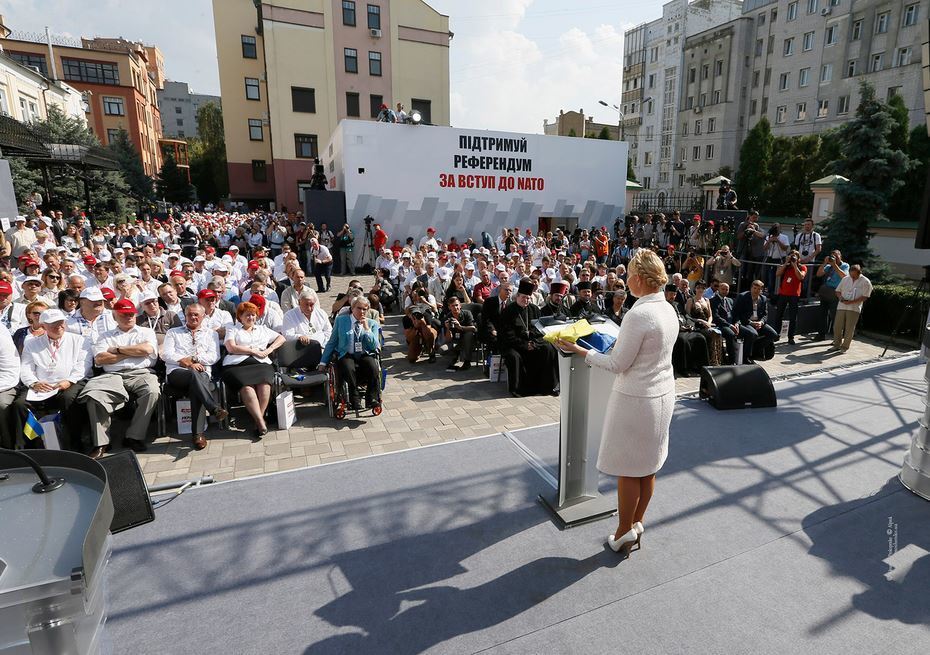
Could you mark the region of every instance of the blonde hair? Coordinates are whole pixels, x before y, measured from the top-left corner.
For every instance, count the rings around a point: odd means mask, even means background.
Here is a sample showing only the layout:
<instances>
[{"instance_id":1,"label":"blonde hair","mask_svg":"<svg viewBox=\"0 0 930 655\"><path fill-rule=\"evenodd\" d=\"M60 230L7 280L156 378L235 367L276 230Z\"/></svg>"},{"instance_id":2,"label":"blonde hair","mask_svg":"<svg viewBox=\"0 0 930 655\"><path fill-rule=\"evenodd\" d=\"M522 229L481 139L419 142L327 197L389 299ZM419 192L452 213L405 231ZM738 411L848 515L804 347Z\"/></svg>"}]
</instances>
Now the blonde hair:
<instances>
[{"instance_id":1,"label":"blonde hair","mask_svg":"<svg viewBox=\"0 0 930 655\"><path fill-rule=\"evenodd\" d=\"M668 282L668 278L663 263L656 253L650 250L644 249L640 249L629 263L628 272L639 276L643 284L651 288L656 291L663 288Z\"/></svg>"}]
</instances>

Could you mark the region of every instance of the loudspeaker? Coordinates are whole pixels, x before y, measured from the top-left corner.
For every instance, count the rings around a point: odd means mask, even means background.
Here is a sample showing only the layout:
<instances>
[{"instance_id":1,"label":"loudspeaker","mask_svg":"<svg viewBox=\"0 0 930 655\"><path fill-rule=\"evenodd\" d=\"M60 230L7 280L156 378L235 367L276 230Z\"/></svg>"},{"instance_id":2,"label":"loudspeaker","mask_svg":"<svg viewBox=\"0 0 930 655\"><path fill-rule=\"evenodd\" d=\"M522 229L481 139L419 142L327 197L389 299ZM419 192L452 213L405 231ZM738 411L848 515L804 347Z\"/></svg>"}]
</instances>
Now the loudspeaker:
<instances>
[{"instance_id":1,"label":"loudspeaker","mask_svg":"<svg viewBox=\"0 0 930 655\"><path fill-rule=\"evenodd\" d=\"M722 366L704 367L701 372L699 397L708 400L717 410L742 409L748 406L756 408L777 406L774 387L765 369L757 365L738 365L734 366Z\"/></svg>"},{"instance_id":2,"label":"loudspeaker","mask_svg":"<svg viewBox=\"0 0 930 655\"><path fill-rule=\"evenodd\" d=\"M312 222L317 228L322 223L327 223L328 227L335 233L346 223L346 204L345 193L341 191L309 190L304 191L304 214L307 221Z\"/></svg>"},{"instance_id":3,"label":"loudspeaker","mask_svg":"<svg viewBox=\"0 0 930 655\"><path fill-rule=\"evenodd\" d=\"M114 534L153 521L155 517L147 486L134 451L126 450L102 458L98 461L107 474L114 512L109 532Z\"/></svg>"},{"instance_id":4,"label":"loudspeaker","mask_svg":"<svg viewBox=\"0 0 930 655\"><path fill-rule=\"evenodd\" d=\"M915 243L915 249L930 249L930 167L928 167L928 178L925 187L921 213L919 219L918 228Z\"/></svg>"}]
</instances>

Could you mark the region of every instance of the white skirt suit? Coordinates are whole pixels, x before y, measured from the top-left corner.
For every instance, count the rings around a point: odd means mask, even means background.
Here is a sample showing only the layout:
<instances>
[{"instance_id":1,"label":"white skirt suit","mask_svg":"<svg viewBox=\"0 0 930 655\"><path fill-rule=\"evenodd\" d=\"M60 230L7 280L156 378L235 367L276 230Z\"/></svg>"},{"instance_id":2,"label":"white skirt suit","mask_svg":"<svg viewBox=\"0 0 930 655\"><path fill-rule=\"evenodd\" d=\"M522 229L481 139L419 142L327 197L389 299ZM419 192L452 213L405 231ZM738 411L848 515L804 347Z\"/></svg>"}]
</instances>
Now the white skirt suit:
<instances>
[{"instance_id":1,"label":"white skirt suit","mask_svg":"<svg viewBox=\"0 0 930 655\"><path fill-rule=\"evenodd\" d=\"M669 430L675 401L675 384L672 363L672 352L679 330L677 315L661 291L638 299L622 321L617 341L611 351L604 355L590 350L585 360L589 365L601 367L616 374L606 412L597 465L600 471L610 476L641 477L657 473L667 458Z\"/></svg>"}]
</instances>

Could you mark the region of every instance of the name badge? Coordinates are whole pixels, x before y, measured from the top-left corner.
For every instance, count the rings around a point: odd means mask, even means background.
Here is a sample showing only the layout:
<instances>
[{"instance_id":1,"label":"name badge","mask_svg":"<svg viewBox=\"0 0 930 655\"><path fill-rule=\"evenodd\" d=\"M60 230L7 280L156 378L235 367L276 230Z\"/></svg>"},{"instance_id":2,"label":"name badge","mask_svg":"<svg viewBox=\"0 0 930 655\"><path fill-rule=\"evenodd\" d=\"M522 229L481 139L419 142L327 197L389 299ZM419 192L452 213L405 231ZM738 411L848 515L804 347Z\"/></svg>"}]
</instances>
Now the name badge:
<instances>
[{"instance_id":1,"label":"name badge","mask_svg":"<svg viewBox=\"0 0 930 655\"><path fill-rule=\"evenodd\" d=\"M354 353L357 354L361 354L363 353L362 344L360 341L356 341L355 343L354 341Z\"/></svg>"}]
</instances>

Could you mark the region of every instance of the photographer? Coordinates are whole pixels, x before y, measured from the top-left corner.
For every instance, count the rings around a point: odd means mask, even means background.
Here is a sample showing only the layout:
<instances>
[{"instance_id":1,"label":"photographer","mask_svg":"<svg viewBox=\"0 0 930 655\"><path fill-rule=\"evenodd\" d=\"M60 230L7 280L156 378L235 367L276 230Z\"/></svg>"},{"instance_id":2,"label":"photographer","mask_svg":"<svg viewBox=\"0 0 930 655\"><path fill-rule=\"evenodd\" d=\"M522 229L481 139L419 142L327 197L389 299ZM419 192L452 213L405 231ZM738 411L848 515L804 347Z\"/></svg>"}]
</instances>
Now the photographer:
<instances>
[{"instance_id":1,"label":"photographer","mask_svg":"<svg viewBox=\"0 0 930 655\"><path fill-rule=\"evenodd\" d=\"M729 246L722 246L714 255L709 267L711 280L718 280L726 282L730 284L733 282L735 270L741 266L741 262L732 255Z\"/></svg>"},{"instance_id":2,"label":"photographer","mask_svg":"<svg viewBox=\"0 0 930 655\"><path fill-rule=\"evenodd\" d=\"M435 343L440 325L437 319L438 311L435 298L428 293L419 280L412 283L410 294L405 297L403 326L408 348L407 358L410 363L416 363L423 352L429 352L429 363L436 362Z\"/></svg>"},{"instance_id":3,"label":"photographer","mask_svg":"<svg viewBox=\"0 0 930 655\"><path fill-rule=\"evenodd\" d=\"M776 223L770 227L765 240L764 255L764 263L781 265L790 246L790 242L788 236L782 233L780 228L780 224ZM764 278L769 295L773 295L777 293L776 280L776 266L769 265L765 267L764 274Z\"/></svg>"},{"instance_id":4,"label":"photographer","mask_svg":"<svg viewBox=\"0 0 930 655\"><path fill-rule=\"evenodd\" d=\"M446 370L457 370L466 371L471 368L471 360L474 349L476 335L478 330L474 318L470 312L462 309L462 305L458 297L452 296L446 300L446 307L447 317L444 322L443 340L449 347L449 351L452 355L452 360ZM462 361L462 366L457 369L455 365L457 361Z\"/></svg>"},{"instance_id":5,"label":"photographer","mask_svg":"<svg viewBox=\"0 0 930 655\"><path fill-rule=\"evenodd\" d=\"M343 275L350 275L354 274L354 242L355 238L348 224L344 224L341 230L336 236L336 243L338 248L339 268L339 273Z\"/></svg>"},{"instance_id":6,"label":"photographer","mask_svg":"<svg viewBox=\"0 0 930 655\"><path fill-rule=\"evenodd\" d=\"M694 250L690 250L687 258L682 265L681 270L682 275L686 277L690 289L693 289L694 285L698 280L702 280L704 276L704 258L696 253Z\"/></svg>"},{"instance_id":7,"label":"photographer","mask_svg":"<svg viewBox=\"0 0 930 655\"><path fill-rule=\"evenodd\" d=\"M751 210L745 221L738 226L736 234L736 256L746 265L742 269L742 278L745 287L755 277L757 277L758 262L761 262L764 254L765 234L758 225L758 211Z\"/></svg>"},{"instance_id":8,"label":"photographer","mask_svg":"<svg viewBox=\"0 0 930 655\"><path fill-rule=\"evenodd\" d=\"M800 263L807 265L813 264L820 253L822 249L822 236L814 230L814 222L812 218L808 218L804 221L802 230L794 236L794 247L800 254ZM805 295L810 296L810 285L813 278L808 278L806 286L807 292Z\"/></svg>"},{"instance_id":9,"label":"photographer","mask_svg":"<svg viewBox=\"0 0 930 655\"><path fill-rule=\"evenodd\" d=\"M825 259L816 272L816 276L825 278L824 282L818 291L820 299L821 321L816 340L823 340L827 334L832 334L838 303L836 291L841 281L847 276L850 269L849 264L843 261L841 251L833 250Z\"/></svg>"},{"instance_id":10,"label":"photographer","mask_svg":"<svg viewBox=\"0 0 930 655\"><path fill-rule=\"evenodd\" d=\"M807 274L807 266L799 262L801 257L797 250L791 250L784 264L778 268L776 275L782 279L778 291L777 306L778 310L776 326L780 328L787 307L789 324L788 333L788 343L794 346L798 306L798 302L801 292L803 281Z\"/></svg>"}]
</instances>

